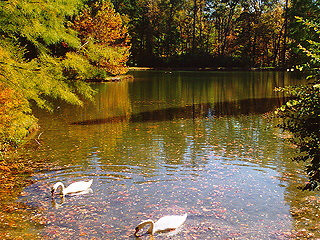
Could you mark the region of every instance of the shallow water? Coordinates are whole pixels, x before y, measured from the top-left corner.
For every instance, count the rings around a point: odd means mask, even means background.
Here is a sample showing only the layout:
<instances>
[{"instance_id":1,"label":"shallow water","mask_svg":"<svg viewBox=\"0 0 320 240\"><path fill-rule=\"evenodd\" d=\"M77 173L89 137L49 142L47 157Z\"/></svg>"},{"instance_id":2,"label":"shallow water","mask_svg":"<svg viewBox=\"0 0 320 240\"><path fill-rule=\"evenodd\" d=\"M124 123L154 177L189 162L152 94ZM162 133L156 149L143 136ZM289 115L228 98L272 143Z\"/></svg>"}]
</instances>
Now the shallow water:
<instances>
[{"instance_id":1,"label":"shallow water","mask_svg":"<svg viewBox=\"0 0 320 240\"><path fill-rule=\"evenodd\" d=\"M35 214L43 226L37 230L42 239L134 239L134 228L140 221L150 218L155 220L165 215L188 213L188 218L182 227L175 231L155 235L156 239L289 239L295 227L294 219L290 213L293 199L301 192L295 186L301 182L301 167L289 159L296 150L282 138L282 133L262 115L284 101L273 91L274 87L299 82L288 74L276 72L175 72L171 74L160 72L134 72L136 79L132 82L94 84L97 94L94 103L86 102L84 108L69 106L59 102L54 115L36 109L42 128L33 149L29 149L28 156L54 164L55 168L43 170L33 176L35 183L25 188L19 200L35 209ZM75 181L93 179L92 192L84 195L67 196L63 199L57 195L52 199L50 195L50 186L60 180L66 185ZM154 239L144 234L140 239Z\"/></svg>"}]
</instances>

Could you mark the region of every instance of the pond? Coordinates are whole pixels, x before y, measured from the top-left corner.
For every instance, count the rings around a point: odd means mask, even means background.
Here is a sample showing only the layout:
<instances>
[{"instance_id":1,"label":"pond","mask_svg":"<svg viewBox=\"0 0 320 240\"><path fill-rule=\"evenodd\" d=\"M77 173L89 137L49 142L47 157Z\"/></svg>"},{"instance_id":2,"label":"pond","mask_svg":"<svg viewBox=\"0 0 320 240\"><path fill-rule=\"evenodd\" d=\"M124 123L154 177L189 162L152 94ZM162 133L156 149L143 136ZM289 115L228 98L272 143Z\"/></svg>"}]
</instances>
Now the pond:
<instances>
[{"instance_id":1,"label":"pond","mask_svg":"<svg viewBox=\"0 0 320 240\"><path fill-rule=\"evenodd\" d=\"M33 183L24 189L19 200L31 208L33 217L38 219L40 226L24 230L34 232L42 239L241 239L291 239L294 233L300 233L308 228L306 221L297 219L300 199L308 200L317 199L314 193L305 193L297 188L304 180L302 166L290 160L296 149L286 141L285 136L265 114L284 102L280 93L273 92L275 87L300 84L301 80L290 73L276 72L186 72L137 71L130 73L136 78L132 81L92 84L97 93L93 102L86 101L83 108L56 102L54 114L35 109L41 128L31 147L26 149L27 157L52 164L52 169L43 169L32 176ZM165 215L181 215L188 212L188 217L182 227L174 231L148 236L134 237L134 230L137 224L146 219L156 220ZM93 179L92 192L63 198L58 195L51 197L50 188L54 183L60 181L67 185L75 181ZM310 235L320 234L309 218L313 229Z\"/></svg>"}]
</instances>

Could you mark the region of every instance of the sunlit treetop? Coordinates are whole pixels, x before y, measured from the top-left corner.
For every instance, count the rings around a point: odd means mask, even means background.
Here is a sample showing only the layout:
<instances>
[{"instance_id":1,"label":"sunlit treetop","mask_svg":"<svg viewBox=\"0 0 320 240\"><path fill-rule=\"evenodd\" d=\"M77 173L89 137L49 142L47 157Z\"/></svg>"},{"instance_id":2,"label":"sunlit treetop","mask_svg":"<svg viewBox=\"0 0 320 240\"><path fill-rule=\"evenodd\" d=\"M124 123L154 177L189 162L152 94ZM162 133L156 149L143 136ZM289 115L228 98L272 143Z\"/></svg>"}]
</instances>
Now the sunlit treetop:
<instances>
[{"instance_id":1,"label":"sunlit treetop","mask_svg":"<svg viewBox=\"0 0 320 240\"><path fill-rule=\"evenodd\" d=\"M64 42L68 43L68 45L75 47L79 46L79 41L74 30L66 27L66 19L71 17L77 13L83 1L81 0L59 0L53 1L39 0L35 1L27 0L9 0L0 2L0 22L1 30L0 28L1 35L10 38L15 39L21 43L21 46L26 48L29 54L27 56L32 58L44 53L48 53L48 46L54 44Z\"/></svg>"}]
</instances>

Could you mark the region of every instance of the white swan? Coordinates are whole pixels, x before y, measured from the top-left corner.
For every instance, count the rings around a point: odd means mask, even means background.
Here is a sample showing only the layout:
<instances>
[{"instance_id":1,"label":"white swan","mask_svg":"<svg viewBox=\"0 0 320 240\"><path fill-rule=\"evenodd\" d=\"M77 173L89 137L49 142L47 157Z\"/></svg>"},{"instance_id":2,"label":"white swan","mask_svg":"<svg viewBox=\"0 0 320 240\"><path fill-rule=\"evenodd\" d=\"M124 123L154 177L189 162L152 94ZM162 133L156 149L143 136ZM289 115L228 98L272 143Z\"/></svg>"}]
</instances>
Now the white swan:
<instances>
[{"instance_id":1,"label":"white swan","mask_svg":"<svg viewBox=\"0 0 320 240\"><path fill-rule=\"evenodd\" d=\"M62 188L62 192L61 190L62 195L66 195L67 194L80 192L88 190L92 184L93 180L92 178L91 180L87 181L83 181L75 182L71 184L67 187L65 188L63 183L62 182L58 182L54 184L51 190L52 195L54 195L54 193L58 188L60 185Z\"/></svg>"},{"instance_id":2,"label":"white swan","mask_svg":"<svg viewBox=\"0 0 320 240\"><path fill-rule=\"evenodd\" d=\"M148 228L147 233L152 234L152 235L156 232L160 232L164 231L173 230L181 226L185 221L187 217L187 213L183 214L185 215L175 215L165 216L161 218L156 222L154 224L154 221L149 219L142 222L135 228L135 236L138 237L138 232L146 225L150 225L149 230Z\"/></svg>"}]
</instances>

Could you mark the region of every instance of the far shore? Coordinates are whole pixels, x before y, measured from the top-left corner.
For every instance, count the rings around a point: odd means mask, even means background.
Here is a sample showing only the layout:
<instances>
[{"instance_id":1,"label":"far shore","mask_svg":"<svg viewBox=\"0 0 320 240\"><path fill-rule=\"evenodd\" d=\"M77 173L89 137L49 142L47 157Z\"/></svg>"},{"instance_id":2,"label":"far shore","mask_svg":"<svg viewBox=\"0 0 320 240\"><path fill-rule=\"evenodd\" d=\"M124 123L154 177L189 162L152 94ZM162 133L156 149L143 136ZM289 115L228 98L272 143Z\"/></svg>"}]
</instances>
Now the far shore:
<instances>
[{"instance_id":1,"label":"far shore","mask_svg":"<svg viewBox=\"0 0 320 240\"><path fill-rule=\"evenodd\" d=\"M269 67L253 68L229 67L180 67L133 67L129 67L129 71L146 71L151 70L162 71L160 70L167 71L294 71L294 69Z\"/></svg>"},{"instance_id":2,"label":"far shore","mask_svg":"<svg viewBox=\"0 0 320 240\"><path fill-rule=\"evenodd\" d=\"M117 82L121 81L126 80L128 81L133 80L134 76L130 75L130 70L131 72L136 71L163 71L166 73L171 73L174 71L294 71L294 69L274 68L275 67L255 68L248 68L246 69L238 67L236 68L232 68L220 67L210 68L204 67L200 68L182 67L181 68L175 67L171 68L167 67L129 67L128 70L129 68L128 74L110 76L104 79L90 79L86 81L91 82Z\"/></svg>"}]
</instances>

